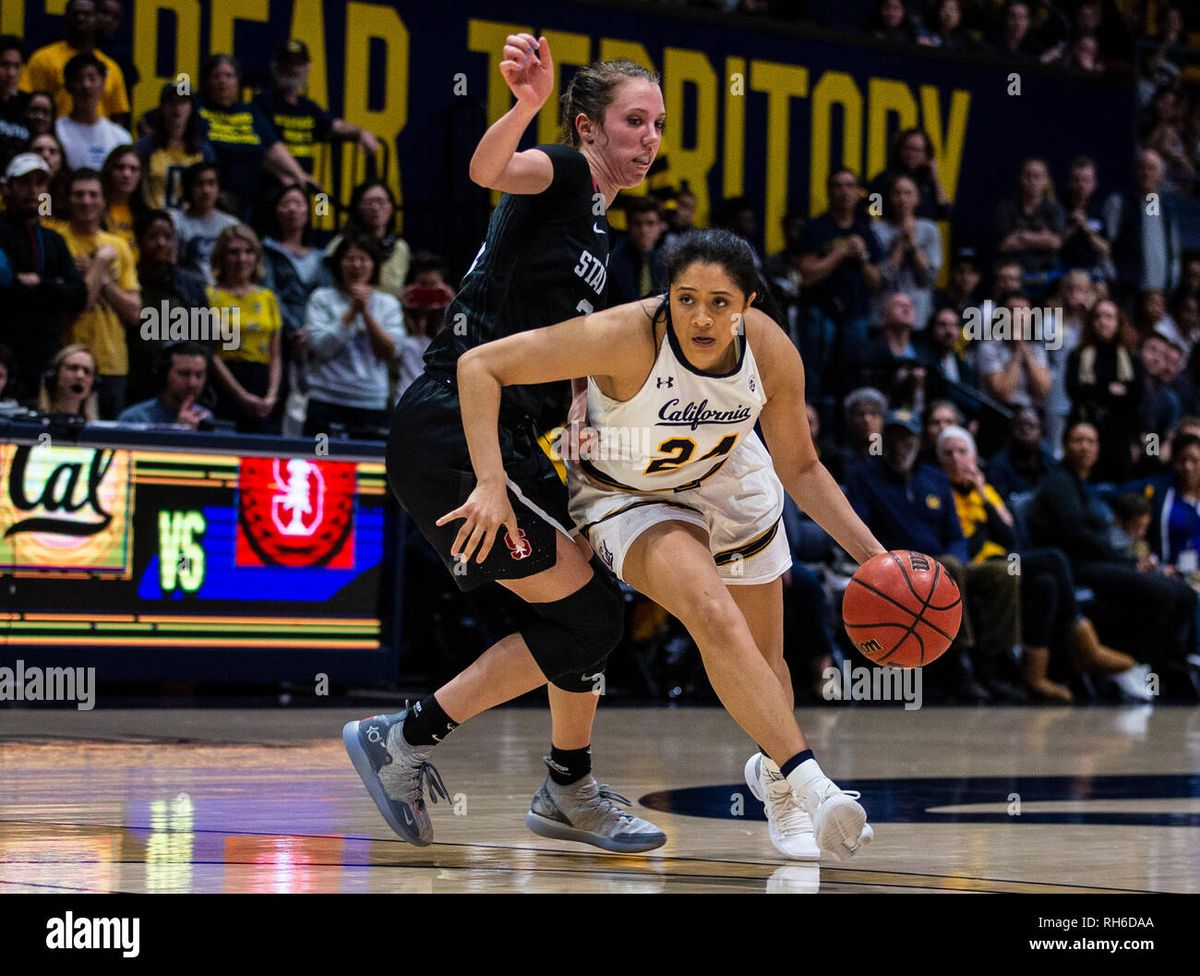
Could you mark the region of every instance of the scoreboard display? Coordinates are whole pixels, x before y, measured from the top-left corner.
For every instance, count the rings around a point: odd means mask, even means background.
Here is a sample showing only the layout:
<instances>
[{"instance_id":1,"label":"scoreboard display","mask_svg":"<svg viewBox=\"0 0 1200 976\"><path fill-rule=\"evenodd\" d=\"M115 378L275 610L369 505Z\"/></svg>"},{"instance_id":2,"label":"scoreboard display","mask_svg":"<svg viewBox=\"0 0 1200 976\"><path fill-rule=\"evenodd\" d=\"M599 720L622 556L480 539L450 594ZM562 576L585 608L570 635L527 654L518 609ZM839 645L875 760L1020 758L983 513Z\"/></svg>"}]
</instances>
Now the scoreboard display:
<instances>
[{"instance_id":1,"label":"scoreboard display","mask_svg":"<svg viewBox=\"0 0 1200 976\"><path fill-rule=\"evenodd\" d=\"M0 442L0 658L33 657L39 649L56 663L99 663L98 680L304 680L319 672L330 678L394 677L395 553L396 510L390 502L379 444L376 458L315 455L312 442L200 434L157 435L163 443L121 444L114 429L104 431L110 443L95 442L90 438L73 443L44 434L27 441Z\"/></svg>"}]
</instances>

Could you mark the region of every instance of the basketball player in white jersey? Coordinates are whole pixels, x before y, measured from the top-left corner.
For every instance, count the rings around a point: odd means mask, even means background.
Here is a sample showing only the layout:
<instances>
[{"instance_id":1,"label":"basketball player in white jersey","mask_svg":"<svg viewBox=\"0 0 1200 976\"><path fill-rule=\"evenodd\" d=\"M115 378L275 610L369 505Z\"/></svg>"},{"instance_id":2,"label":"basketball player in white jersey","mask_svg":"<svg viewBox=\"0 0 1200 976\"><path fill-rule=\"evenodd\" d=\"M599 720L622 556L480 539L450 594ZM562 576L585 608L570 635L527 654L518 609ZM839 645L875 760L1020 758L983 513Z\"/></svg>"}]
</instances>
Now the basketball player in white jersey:
<instances>
[{"instance_id":1,"label":"basketball player in white jersey","mask_svg":"<svg viewBox=\"0 0 1200 976\"><path fill-rule=\"evenodd\" d=\"M781 577L792 563L782 523L783 488L860 564L884 550L818 459L807 425L801 357L779 325L752 306L756 277L752 251L742 239L723 231L701 231L683 237L668 254L669 293L479 346L459 358L457 369L463 424L478 485L464 504L442 517L441 524L463 520L452 548L457 559L484 560L501 530L515 526L497 432L502 387L588 375L588 422L600 435L591 460L569 464L570 509L575 523L616 575L679 618L699 646L711 683L730 714L760 747L745 767L748 786L765 804L773 843L785 856L814 861L823 853L846 860L874 836L857 794L843 791L823 773L795 719L790 677L783 655ZM753 431L760 421L771 455Z\"/></svg>"}]
</instances>

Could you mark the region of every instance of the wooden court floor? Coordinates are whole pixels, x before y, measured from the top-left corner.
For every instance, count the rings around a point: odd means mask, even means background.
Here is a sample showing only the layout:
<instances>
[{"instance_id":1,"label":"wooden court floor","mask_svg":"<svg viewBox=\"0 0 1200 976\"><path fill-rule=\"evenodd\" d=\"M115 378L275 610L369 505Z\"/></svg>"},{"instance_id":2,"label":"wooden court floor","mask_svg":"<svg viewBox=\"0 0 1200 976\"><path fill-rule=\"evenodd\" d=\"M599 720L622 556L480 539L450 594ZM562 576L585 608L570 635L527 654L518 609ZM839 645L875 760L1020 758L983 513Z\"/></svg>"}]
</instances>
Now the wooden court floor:
<instances>
[{"instance_id":1,"label":"wooden court floor","mask_svg":"<svg viewBox=\"0 0 1200 976\"><path fill-rule=\"evenodd\" d=\"M778 858L740 774L751 744L719 709L601 707L594 740L596 773L669 833L668 845L647 855L621 856L534 836L522 824L530 797L543 778L549 714L538 708L499 709L464 726L432 755L454 801L432 807L436 843L420 850L396 839L378 814L341 750L340 725L380 709L0 710L0 892L744 892L751 893L1200 891L1200 709L1138 707L1057 709L815 709L798 713L819 760L844 787L860 789L876 832L875 843L850 864L803 865Z\"/></svg>"}]
</instances>

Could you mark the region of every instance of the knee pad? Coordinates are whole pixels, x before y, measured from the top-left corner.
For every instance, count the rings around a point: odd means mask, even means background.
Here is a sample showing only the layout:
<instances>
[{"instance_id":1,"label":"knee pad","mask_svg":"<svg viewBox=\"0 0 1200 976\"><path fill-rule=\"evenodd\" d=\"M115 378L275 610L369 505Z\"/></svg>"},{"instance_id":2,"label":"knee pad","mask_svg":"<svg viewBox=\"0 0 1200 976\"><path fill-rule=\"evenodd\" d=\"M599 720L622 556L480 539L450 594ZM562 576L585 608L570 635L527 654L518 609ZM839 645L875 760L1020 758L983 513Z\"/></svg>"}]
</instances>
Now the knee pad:
<instances>
[{"instance_id":1,"label":"knee pad","mask_svg":"<svg viewBox=\"0 0 1200 976\"><path fill-rule=\"evenodd\" d=\"M530 605L540 619L521 632L539 668L551 683L564 690L574 692L596 691L599 686L598 680L608 656L620 641L623 631L624 604L619 585L594 556L591 562L594 574L590 581L574 593L558 601Z\"/></svg>"}]
</instances>

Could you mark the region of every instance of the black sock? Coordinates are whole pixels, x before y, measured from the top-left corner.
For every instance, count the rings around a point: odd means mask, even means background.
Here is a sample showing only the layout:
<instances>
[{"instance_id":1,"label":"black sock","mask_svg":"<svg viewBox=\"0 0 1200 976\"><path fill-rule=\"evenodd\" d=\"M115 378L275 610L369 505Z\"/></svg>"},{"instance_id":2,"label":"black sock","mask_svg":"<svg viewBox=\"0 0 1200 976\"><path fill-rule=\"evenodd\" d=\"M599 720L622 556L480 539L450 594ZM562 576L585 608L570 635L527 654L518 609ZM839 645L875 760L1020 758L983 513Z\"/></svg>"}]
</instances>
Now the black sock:
<instances>
[{"instance_id":1,"label":"black sock","mask_svg":"<svg viewBox=\"0 0 1200 976\"><path fill-rule=\"evenodd\" d=\"M563 750L552 745L551 754L547 761L549 775L553 782L561 786L571 785L591 773L591 754L590 745L579 749Z\"/></svg>"},{"instance_id":2,"label":"black sock","mask_svg":"<svg viewBox=\"0 0 1200 976\"><path fill-rule=\"evenodd\" d=\"M780 764L780 770L785 779L794 770L802 763L807 760L815 758L812 749L806 749L792 757L785 762Z\"/></svg>"},{"instance_id":3,"label":"black sock","mask_svg":"<svg viewBox=\"0 0 1200 976\"><path fill-rule=\"evenodd\" d=\"M413 747L431 746L443 740L458 725L445 712L437 701L434 695L430 695L415 704L404 721L402 733L405 740Z\"/></svg>"}]
</instances>

